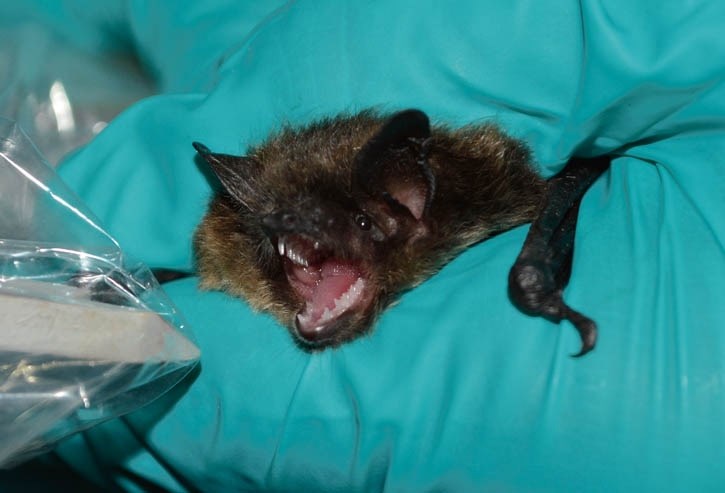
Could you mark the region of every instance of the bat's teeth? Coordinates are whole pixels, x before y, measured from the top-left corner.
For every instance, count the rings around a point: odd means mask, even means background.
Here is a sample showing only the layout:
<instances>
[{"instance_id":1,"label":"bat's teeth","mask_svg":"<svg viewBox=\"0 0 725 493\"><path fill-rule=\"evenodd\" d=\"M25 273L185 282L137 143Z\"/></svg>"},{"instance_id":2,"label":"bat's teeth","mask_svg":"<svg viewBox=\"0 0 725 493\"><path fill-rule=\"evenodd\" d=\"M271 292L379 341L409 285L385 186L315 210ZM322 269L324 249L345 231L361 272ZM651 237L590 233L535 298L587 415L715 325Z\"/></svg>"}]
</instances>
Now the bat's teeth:
<instances>
[{"instance_id":1,"label":"bat's teeth","mask_svg":"<svg viewBox=\"0 0 725 493\"><path fill-rule=\"evenodd\" d=\"M300 326L307 332L318 332L324 330L329 323L337 319L358 302L365 288L365 282L363 278L359 278L348 287L347 291L334 301L334 306L330 307L325 307L321 314L314 304L310 302L306 303L304 310L297 314L296 318Z\"/></svg>"},{"instance_id":2,"label":"bat's teeth","mask_svg":"<svg viewBox=\"0 0 725 493\"><path fill-rule=\"evenodd\" d=\"M356 282L351 285L345 293L335 300L334 312L341 313L348 309L358 299L364 288L364 280L360 277Z\"/></svg>"},{"instance_id":3,"label":"bat's teeth","mask_svg":"<svg viewBox=\"0 0 725 493\"><path fill-rule=\"evenodd\" d=\"M309 325L312 321L312 317L311 312L307 306L305 310L305 311L297 314L297 318L300 323L305 326Z\"/></svg>"},{"instance_id":4,"label":"bat's teeth","mask_svg":"<svg viewBox=\"0 0 725 493\"><path fill-rule=\"evenodd\" d=\"M332 310L332 312L328 307L327 309L326 307L317 323L321 326L327 323L333 319L337 316L336 310Z\"/></svg>"},{"instance_id":5,"label":"bat's teeth","mask_svg":"<svg viewBox=\"0 0 725 493\"><path fill-rule=\"evenodd\" d=\"M309 267L309 263L307 259L304 255L297 251L287 246L286 251L286 257L294 263L305 267Z\"/></svg>"},{"instance_id":6,"label":"bat's teeth","mask_svg":"<svg viewBox=\"0 0 725 493\"><path fill-rule=\"evenodd\" d=\"M285 242L286 238L284 236L280 236L278 239L278 252L280 256L285 256Z\"/></svg>"},{"instance_id":7,"label":"bat's teeth","mask_svg":"<svg viewBox=\"0 0 725 493\"><path fill-rule=\"evenodd\" d=\"M313 243L313 247L315 250L319 250L321 248L321 244L320 241L316 241Z\"/></svg>"}]
</instances>

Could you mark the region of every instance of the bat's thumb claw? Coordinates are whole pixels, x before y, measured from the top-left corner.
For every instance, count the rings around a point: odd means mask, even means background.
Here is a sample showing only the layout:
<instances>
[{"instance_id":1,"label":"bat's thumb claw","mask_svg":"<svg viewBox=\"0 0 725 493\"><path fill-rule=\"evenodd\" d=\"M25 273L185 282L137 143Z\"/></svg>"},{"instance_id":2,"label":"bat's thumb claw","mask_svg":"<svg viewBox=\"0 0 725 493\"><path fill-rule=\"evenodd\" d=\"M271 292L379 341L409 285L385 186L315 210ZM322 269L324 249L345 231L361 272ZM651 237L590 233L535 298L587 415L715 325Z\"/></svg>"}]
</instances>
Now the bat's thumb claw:
<instances>
[{"instance_id":1,"label":"bat's thumb claw","mask_svg":"<svg viewBox=\"0 0 725 493\"><path fill-rule=\"evenodd\" d=\"M570 356L574 357L581 357L594 349L597 339L597 327L595 322L580 313L570 309L569 307L566 307L566 311L565 318L572 322L579 333L582 343L581 350L577 353Z\"/></svg>"},{"instance_id":2,"label":"bat's thumb claw","mask_svg":"<svg viewBox=\"0 0 725 493\"><path fill-rule=\"evenodd\" d=\"M594 345L591 345L586 343L582 343L582 347L578 353L571 354L569 355L573 358L578 358L583 356L590 352L590 351L594 349Z\"/></svg>"}]
</instances>

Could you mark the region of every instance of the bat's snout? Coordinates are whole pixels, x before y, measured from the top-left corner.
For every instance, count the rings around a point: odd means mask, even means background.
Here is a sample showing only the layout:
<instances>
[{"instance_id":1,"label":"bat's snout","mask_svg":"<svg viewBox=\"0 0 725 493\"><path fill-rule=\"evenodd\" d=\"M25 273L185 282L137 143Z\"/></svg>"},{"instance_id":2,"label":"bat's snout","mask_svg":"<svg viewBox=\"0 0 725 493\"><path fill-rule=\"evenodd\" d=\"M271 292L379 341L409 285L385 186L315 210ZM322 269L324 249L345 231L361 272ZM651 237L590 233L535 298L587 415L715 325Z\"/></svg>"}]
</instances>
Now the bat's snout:
<instances>
[{"instance_id":1,"label":"bat's snout","mask_svg":"<svg viewBox=\"0 0 725 493\"><path fill-rule=\"evenodd\" d=\"M326 232L332 231L342 223L341 218L335 216L332 212L328 211L321 207L307 207L301 206L296 208L290 208L280 209L261 217L260 221L262 228L267 235L273 237L282 234L303 234L318 238L325 236Z\"/></svg>"},{"instance_id":2,"label":"bat's snout","mask_svg":"<svg viewBox=\"0 0 725 493\"><path fill-rule=\"evenodd\" d=\"M282 233L299 233L302 221L299 215L293 211L277 211L261 217L261 225L265 232L269 236L275 236Z\"/></svg>"}]
</instances>

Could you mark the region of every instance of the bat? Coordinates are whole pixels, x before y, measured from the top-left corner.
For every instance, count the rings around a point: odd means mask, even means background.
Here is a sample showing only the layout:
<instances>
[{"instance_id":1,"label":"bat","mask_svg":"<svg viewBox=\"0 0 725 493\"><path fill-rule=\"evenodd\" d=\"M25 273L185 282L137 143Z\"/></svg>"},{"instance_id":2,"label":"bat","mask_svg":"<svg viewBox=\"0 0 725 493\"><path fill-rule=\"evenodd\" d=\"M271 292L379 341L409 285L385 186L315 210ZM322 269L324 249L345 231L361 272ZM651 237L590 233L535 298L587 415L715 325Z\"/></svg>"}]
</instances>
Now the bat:
<instances>
[{"instance_id":1,"label":"bat","mask_svg":"<svg viewBox=\"0 0 725 493\"><path fill-rule=\"evenodd\" d=\"M492 123L454 128L431 124L425 113L411 108L388 116L369 110L320 120L300 127L286 126L243 156L215 153L199 142L192 144L220 182L194 237L196 266L202 288L223 291L246 300L253 309L273 314L290 332L300 348L311 351L334 347L369 333L378 315L408 290L423 282L465 249L478 242L523 223L532 222L525 244L509 275L510 299L525 312L557 321L568 318L581 334L581 356L595 347L597 332L596 323L565 305L561 294L569 279L579 201L588 187L608 167L608 158L572 159L561 173L546 182L535 171L527 146Z\"/></svg>"}]
</instances>

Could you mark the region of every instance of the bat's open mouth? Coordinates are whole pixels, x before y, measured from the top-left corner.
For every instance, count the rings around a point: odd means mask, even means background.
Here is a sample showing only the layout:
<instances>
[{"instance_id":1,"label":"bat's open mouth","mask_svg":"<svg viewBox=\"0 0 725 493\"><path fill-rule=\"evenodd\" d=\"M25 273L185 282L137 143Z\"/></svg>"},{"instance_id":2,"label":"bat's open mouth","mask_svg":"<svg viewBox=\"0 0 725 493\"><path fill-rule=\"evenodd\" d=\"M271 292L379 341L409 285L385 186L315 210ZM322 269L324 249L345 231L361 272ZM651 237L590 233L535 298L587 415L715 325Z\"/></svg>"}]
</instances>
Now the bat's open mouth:
<instances>
[{"instance_id":1,"label":"bat's open mouth","mask_svg":"<svg viewBox=\"0 0 725 493\"><path fill-rule=\"evenodd\" d=\"M365 276L359 262L336 257L333 251L320 243L301 234L278 235L276 243L278 253L284 260L285 271L291 287L306 303L298 313L295 320L298 335L308 343L318 344L334 336L336 323L342 316L370 303L372 297L368 291L369 282Z\"/></svg>"}]
</instances>

